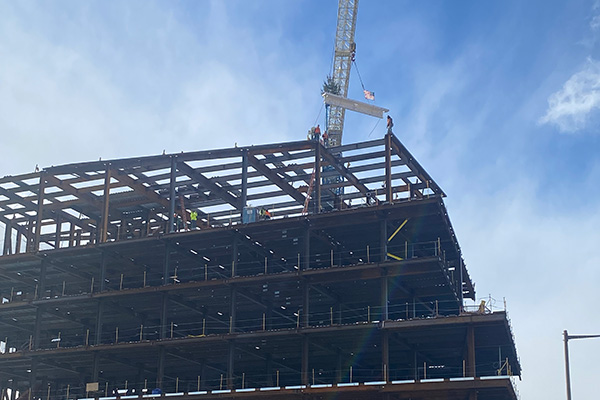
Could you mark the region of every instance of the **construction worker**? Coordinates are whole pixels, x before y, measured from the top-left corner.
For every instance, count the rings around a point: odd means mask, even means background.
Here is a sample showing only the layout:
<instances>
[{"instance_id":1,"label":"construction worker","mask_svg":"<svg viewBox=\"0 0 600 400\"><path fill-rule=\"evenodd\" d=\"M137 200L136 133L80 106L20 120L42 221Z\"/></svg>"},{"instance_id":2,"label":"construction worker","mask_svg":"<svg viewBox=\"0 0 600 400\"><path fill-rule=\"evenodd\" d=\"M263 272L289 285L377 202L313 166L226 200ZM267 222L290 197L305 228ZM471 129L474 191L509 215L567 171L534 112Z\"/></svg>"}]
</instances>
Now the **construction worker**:
<instances>
[{"instance_id":1,"label":"construction worker","mask_svg":"<svg viewBox=\"0 0 600 400\"><path fill-rule=\"evenodd\" d=\"M181 218L176 211L173 215L175 230L177 232L179 232L181 228L182 222Z\"/></svg>"},{"instance_id":2,"label":"construction worker","mask_svg":"<svg viewBox=\"0 0 600 400\"><path fill-rule=\"evenodd\" d=\"M196 210L192 210L190 213L191 227L192 230L195 230L197 226L197 221L198 213Z\"/></svg>"},{"instance_id":3,"label":"construction worker","mask_svg":"<svg viewBox=\"0 0 600 400\"><path fill-rule=\"evenodd\" d=\"M320 139L321 135L320 125L317 125L314 131L315 140L319 141L318 140Z\"/></svg>"},{"instance_id":4,"label":"construction worker","mask_svg":"<svg viewBox=\"0 0 600 400\"><path fill-rule=\"evenodd\" d=\"M391 117L388 114L387 119L387 132L388 134L392 134L393 121Z\"/></svg>"},{"instance_id":5,"label":"construction worker","mask_svg":"<svg viewBox=\"0 0 600 400\"><path fill-rule=\"evenodd\" d=\"M259 211L259 215L260 219L265 220L272 218L270 212L266 209L265 208L261 208Z\"/></svg>"}]
</instances>

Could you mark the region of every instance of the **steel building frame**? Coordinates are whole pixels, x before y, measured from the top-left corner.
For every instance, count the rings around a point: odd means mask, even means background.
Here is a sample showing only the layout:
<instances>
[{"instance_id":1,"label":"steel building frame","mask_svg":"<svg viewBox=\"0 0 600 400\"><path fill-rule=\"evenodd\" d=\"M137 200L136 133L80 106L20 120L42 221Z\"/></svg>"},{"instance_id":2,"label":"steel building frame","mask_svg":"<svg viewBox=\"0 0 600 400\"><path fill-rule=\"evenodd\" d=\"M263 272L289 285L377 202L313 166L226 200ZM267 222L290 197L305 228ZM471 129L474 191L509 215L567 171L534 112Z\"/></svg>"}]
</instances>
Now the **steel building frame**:
<instances>
[{"instance_id":1,"label":"steel building frame","mask_svg":"<svg viewBox=\"0 0 600 400\"><path fill-rule=\"evenodd\" d=\"M340 398L380 398L517 399L509 375L521 375L509 319L504 312L467 312L463 307L463 298L475 299L475 292L443 201L444 193L397 138L389 133L382 139L327 149L317 142L307 141L65 165L47 168L38 173L0 178L0 221L4 226L3 254L0 258L0 337L4 354L0 354L0 386L5 400L11 395L55 398L105 396L120 388L143 397L142 389L160 388L165 392L181 392L181 398L221 397L320 398L334 392ZM249 204L270 211L271 217L244 223ZM327 173L344 176L343 182L325 185ZM193 210L199 213L196 230L188 221ZM87 383L98 383L98 390L86 394ZM337 197L331 189L343 185L345 194ZM312 192L307 194L313 169L316 177ZM309 195L309 214L301 213Z\"/></svg>"}]
</instances>

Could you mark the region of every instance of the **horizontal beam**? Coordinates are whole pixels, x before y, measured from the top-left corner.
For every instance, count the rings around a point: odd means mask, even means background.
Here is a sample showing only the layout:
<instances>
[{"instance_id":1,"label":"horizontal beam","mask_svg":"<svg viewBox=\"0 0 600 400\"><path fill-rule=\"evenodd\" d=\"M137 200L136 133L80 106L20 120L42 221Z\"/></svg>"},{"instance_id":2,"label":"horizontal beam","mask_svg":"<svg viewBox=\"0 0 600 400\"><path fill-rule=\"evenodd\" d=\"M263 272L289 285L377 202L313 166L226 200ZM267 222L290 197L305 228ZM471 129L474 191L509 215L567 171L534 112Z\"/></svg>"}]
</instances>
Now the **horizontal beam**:
<instances>
[{"instance_id":1,"label":"horizontal beam","mask_svg":"<svg viewBox=\"0 0 600 400\"><path fill-rule=\"evenodd\" d=\"M371 104L358 101L350 99L330 93L323 93L324 103L328 105L336 106L344 108L344 109L372 116L379 118L383 118L383 114L389 111L388 109Z\"/></svg>"}]
</instances>

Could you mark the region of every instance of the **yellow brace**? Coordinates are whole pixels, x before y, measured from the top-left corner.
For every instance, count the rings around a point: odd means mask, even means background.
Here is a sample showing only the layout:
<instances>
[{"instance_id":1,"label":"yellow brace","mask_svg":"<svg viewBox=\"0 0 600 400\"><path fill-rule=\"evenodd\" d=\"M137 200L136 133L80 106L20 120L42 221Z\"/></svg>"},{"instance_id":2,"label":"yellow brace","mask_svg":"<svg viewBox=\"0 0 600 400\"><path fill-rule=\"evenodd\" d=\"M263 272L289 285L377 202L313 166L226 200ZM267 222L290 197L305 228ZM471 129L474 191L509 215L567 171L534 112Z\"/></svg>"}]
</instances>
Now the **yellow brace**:
<instances>
[{"instance_id":1,"label":"yellow brace","mask_svg":"<svg viewBox=\"0 0 600 400\"><path fill-rule=\"evenodd\" d=\"M389 243L395 236L403 227L408 221L408 219L406 219L396 230L389 238L388 241Z\"/></svg>"}]
</instances>

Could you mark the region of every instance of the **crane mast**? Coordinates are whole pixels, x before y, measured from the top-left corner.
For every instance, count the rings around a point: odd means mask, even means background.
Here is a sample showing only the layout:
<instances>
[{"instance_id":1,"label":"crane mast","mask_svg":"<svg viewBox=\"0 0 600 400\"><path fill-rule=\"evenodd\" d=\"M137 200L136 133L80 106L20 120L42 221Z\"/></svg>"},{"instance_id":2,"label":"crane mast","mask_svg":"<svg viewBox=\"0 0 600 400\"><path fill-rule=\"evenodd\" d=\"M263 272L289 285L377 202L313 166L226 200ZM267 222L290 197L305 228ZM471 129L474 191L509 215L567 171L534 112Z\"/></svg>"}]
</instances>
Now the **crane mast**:
<instances>
[{"instance_id":1,"label":"crane mast","mask_svg":"<svg viewBox=\"0 0 600 400\"><path fill-rule=\"evenodd\" d=\"M354 41L358 6L358 0L339 0L338 7L338 12L332 78L340 90L339 96L347 97L351 65L356 51L356 45ZM327 130L329 137L329 147L334 147L342 144L342 135L344 124L345 108L333 105L328 107L327 120Z\"/></svg>"}]
</instances>

